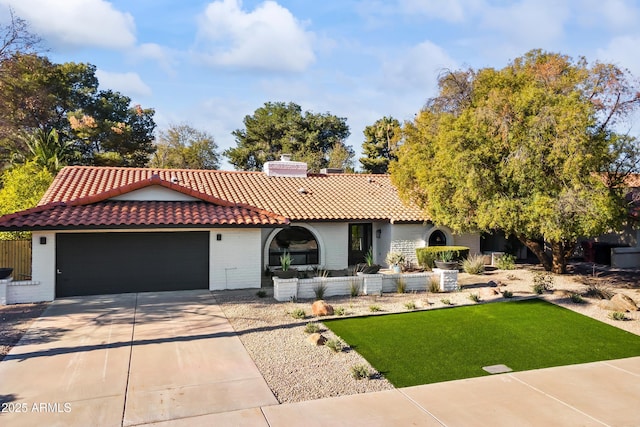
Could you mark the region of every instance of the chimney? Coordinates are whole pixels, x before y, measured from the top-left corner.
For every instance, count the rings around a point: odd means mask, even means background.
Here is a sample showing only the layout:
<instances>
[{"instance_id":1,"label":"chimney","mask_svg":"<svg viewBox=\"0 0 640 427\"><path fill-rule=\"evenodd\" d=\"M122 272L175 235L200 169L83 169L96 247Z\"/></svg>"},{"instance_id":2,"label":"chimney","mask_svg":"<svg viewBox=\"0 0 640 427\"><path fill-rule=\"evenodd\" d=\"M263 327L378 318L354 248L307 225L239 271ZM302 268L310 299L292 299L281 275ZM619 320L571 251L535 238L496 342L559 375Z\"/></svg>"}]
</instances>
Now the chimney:
<instances>
[{"instance_id":1,"label":"chimney","mask_svg":"<svg viewBox=\"0 0 640 427\"><path fill-rule=\"evenodd\" d=\"M281 160L265 162L263 169L264 173L268 176L278 177L307 178L307 164L304 162L291 161L291 154L281 154Z\"/></svg>"}]
</instances>

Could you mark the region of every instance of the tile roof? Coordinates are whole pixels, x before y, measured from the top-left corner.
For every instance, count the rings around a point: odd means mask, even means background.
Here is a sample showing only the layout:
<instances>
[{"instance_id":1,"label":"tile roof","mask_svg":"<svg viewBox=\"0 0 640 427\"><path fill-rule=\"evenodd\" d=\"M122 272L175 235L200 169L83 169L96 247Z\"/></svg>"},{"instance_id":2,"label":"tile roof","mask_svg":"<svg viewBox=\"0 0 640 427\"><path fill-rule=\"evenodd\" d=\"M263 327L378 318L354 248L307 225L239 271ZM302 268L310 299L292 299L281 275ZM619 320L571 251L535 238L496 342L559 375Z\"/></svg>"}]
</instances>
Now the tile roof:
<instances>
[{"instance_id":1,"label":"tile roof","mask_svg":"<svg viewBox=\"0 0 640 427\"><path fill-rule=\"evenodd\" d=\"M20 212L0 217L0 227L6 231L21 230L97 227L115 227L140 226L157 227L180 226L207 226L211 225L222 226L242 225L249 226L282 225L289 223L285 218L264 211L238 206L222 206L204 202L166 201L102 201L91 204L71 204L56 202Z\"/></svg>"},{"instance_id":2,"label":"tile roof","mask_svg":"<svg viewBox=\"0 0 640 427\"><path fill-rule=\"evenodd\" d=\"M416 205L404 205L387 175L347 174L310 175L304 178L273 177L261 172L174 170L139 168L88 167L76 166L63 168L57 176L41 201L41 205L58 202L96 202L127 191L153 179L158 183L171 183L170 188L213 203L241 204L246 207L256 207L296 221L371 220L398 222L421 222L426 220L425 214Z\"/></svg>"}]
</instances>

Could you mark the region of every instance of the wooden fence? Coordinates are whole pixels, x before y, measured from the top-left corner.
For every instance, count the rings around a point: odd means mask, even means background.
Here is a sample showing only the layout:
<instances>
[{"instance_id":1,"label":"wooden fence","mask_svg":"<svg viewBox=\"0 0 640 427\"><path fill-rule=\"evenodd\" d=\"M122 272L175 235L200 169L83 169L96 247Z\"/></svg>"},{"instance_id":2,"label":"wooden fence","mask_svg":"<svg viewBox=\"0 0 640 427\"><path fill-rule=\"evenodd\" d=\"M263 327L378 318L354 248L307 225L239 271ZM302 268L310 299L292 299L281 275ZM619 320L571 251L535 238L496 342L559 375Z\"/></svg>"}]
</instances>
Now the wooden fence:
<instances>
[{"instance_id":1,"label":"wooden fence","mask_svg":"<svg viewBox=\"0 0 640 427\"><path fill-rule=\"evenodd\" d=\"M31 240L0 240L0 267L6 267L13 268L14 270L12 275L15 280L23 280L31 278L31 250L32 244Z\"/></svg>"}]
</instances>

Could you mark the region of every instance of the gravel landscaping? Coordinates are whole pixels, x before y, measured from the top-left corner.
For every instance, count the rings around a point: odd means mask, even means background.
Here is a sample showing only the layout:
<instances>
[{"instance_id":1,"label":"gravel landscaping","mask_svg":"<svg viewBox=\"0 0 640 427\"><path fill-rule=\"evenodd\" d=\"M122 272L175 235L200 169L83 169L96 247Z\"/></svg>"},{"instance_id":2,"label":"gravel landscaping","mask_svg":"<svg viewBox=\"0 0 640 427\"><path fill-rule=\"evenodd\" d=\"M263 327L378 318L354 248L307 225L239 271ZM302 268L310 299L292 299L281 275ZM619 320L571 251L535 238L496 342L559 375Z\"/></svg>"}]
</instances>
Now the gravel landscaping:
<instances>
[{"instance_id":1,"label":"gravel landscaping","mask_svg":"<svg viewBox=\"0 0 640 427\"><path fill-rule=\"evenodd\" d=\"M38 304L17 304L4 306L0 306L0 362L15 344L19 341L22 336L29 328L34 320L38 318L47 307L49 303L42 303Z\"/></svg>"},{"instance_id":2,"label":"gravel landscaping","mask_svg":"<svg viewBox=\"0 0 640 427\"><path fill-rule=\"evenodd\" d=\"M329 339L337 338L321 324L323 318L311 317L311 300L281 303L274 300L268 289L266 298L259 298L253 290L215 292L213 293L246 348L280 403L295 402L337 396L393 389L392 385L381 375L375 375L373 368L354 350L348 348L337 354L325 346L314 346L306 341L305 325L309 322L318 322L325 337ZM417 310L476 304L469 298L470 294L478 295L481 303L506 300L497 290L513 292L513 298L528 298L536 296L531 289L534 274L539 268L530 267L507 271L494 270L481 275L459 274L462 291L449 293L427 293L385 294L381 296L333 297L325 300L335 308L342 308L345 312L344 316L354 316L409 312L405 304L414 304ZM626 294L640 303L640 274L624 276L609 273L594 276L591 271L577 269L573 275L554 276L554 290L541 295L546 300L636 334L640 335L640 312L626 313L628 321L616 321L609 318L610 312L599 307L597 298L584 296L584 303L574 303L570 297L571 293L584 293L587 287L583 282L595 283ZM369 380L357 380L352 377L351 368L357 365L366 365L374 376ZM297 309L305 310L307 318L295 320L290 313ZM379 307L380 311L372 313L371 306ZM450 304L445 304L442 299L448 299Z\"/></svg>"}]
</instances>

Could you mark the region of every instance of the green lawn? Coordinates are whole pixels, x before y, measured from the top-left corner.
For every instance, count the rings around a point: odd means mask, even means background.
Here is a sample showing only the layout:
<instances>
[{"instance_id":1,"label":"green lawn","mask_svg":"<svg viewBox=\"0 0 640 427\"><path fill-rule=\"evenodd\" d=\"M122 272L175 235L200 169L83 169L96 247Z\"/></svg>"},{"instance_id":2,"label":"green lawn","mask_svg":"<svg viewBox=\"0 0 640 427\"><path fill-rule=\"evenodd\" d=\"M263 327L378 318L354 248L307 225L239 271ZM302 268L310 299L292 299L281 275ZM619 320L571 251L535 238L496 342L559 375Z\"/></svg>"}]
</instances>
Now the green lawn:
<instances>
[{"instance_id":1,"label":"green lawn","mask_svg":"<svg viewBox=\"0 0 640 427\"><path fill-rule=\"evenodd\" d=\"M640 337L606 324L538 299L532 299L445 309L325 321L324 324L364 357L396 387L402 387L487 375L482 366L504 364L516 371L636 356L640 356Z\"/></svg>"}]
</instances>

